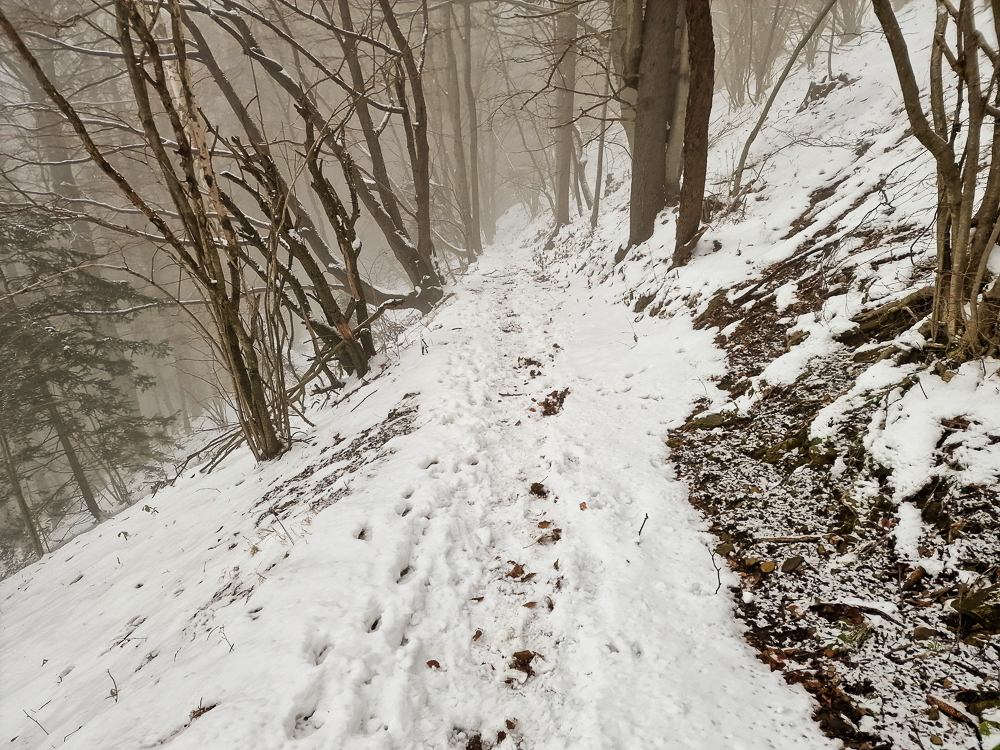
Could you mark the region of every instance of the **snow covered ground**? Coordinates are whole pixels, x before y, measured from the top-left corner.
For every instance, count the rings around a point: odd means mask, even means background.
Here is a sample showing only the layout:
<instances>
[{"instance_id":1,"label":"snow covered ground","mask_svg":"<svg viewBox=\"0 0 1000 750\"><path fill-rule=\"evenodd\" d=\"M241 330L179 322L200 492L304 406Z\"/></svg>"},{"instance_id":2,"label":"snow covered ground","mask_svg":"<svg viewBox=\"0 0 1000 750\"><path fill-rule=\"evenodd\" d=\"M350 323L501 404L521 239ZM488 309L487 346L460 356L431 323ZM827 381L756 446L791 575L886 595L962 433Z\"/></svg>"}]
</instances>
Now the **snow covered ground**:
<instances>
[{"instance_id":1,"label":"snow covered ground","mask_svg":"<svg viewBox=\"0 0 1000 750\"><path fill-rule=\"evenodd\" d=\"M897 298L927 278L933 266L933 175L929 158L909 139L882 36L867 32L834 57L834 73L849 72L853 82L797 113L814 70L793 72L751 154L752 189L743 211L715 220L688 267L667 273L674 228L668 211L652 240L614 262L628 228L621 169L596 233L584 220L564 230L551 253L541 253L545 231L497 244L432 315L407 332L402 351L340 403L310 413L315 424L281 460L258 466L243 452L207 476L190 470L170 487L0 584L0 739L12 748L482 748L834 748L810 719L810 697L756 660L733 617L728 588L738 582L676 476L664 439L700 401L707 409L753 410L769 386L792 384L818 356L848 356L835 338L857 313ZM922 370L919 389L891 390L917 366L883 361L822 410L807 434L826 439L855 407L885 390L886 414L867 428L864 446L891 470L895 556L936 574L953 568L951 557L925 559L916 544L934 532L906 497L929 478L943 419L967 415L956 482L996 486L997 362L967 364L948 380ZM743 352L725 340L738 327L691 328L719 296L759 316L779 333L775 350ZM728 176L754 116L747 110L731 113L719 101L710 169L716 181ZM925 52L934 4L909 2L899 15L916 60ZM737 398L716 387L727 366L731 380L747 377L750 385ZM885 714L909 721L926 709L887 704ZM969 747L977 739L945 737L946 747ZM921 346L910 330L898 342Z\"/></svg>"},{"instance_id":2,"label":"snow covered ground","mask_svg":"<svg viewBox=\"0 0 1000 750\"><path fill-rule=\"evenodd\" d=\"M693 331L686 320L632 322L633 313L581 284L556 283L539 274L528 248L492 250L416 332L398 360L336 407L318 411L319 425L282 460L258 466L243 454L208 476L195 473L0 584L3 687L0 718L11 748L451 748L831 748L810 719L809 698L756 660L731 616L729 570L715 571L709 537L668 462L664 431L681 422L720 365L708 333Z\"/></svg>"}]
</instances>

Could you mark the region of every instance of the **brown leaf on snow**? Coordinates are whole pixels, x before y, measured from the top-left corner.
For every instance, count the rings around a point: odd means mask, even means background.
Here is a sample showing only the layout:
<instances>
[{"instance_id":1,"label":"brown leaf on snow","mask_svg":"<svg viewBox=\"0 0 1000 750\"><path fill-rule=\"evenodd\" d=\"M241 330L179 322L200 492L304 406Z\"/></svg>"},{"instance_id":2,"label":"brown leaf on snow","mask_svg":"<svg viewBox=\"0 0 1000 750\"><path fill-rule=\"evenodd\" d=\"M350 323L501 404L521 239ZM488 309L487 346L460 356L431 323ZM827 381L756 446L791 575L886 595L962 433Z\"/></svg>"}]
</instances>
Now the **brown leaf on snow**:
<instances>
[{"instance_id":1,"label":"brown leaf on snow","mask_svg":"<svg viewBox=\"0 0 1000 750\"><path fill-rule=\"evenodd\" d=\"M543 408L542 416L553 416L557 414L562 410L565 399L571 391L567 388L562 391L552 391L540 404Z\"/></svg>"},{"instance_id":2,"label":"brown leaf on snow","mask_svg":"<svg viewBox=\"0 0 1000 750\"><path fill-rule=\"evenodd\" d=\"M519 578L524 575L524 570L522 566L512 561L507 561L514 565L513 569L507 574L507 577Z\"/></svg>"},{"instance_id":3,"label":"brown leaf on snow","mask_svg":"<svg viewBox=\"0 0 1000 750\"><path fill-rule=\"evenodd\" d=\"M543 535L536 539L536 543L544 545L558 542L561 538L561 528L554 528L550 534Z\"/></svg>"},{"instance_id":4,"label":"brown leaf on snow","mask_svg":"<svg viewBox=\"0 0 1000 750\"><path fill-rule=\"evenodd\" d=\"M473 642L477 641L482 637L483 633L482 629L477 629L477 630L472 638Z\"/></svg>"},{"instance_id":5,"label":"brown leaf on snow","mask_svg":"<svg viewBox=\"0 0 1000 750\"><path fill-rule=\"evenodd\" d=\"M543 529L545 529L551 526L552 522L550 521L544 521L538 523L538 528Z\"/></svg>"},{"instance_id":6,"label":"brown leaf on snow","mask_svg":"<svg viewBox=\"0 0 1000 750\"><path fill-rule=\"evenodd\" d=\"M559 570L559 560L557 559L554 564L554 569Z\"/></svg>"},{"instance_id":7,"label":"brown leaf on snow","mask_svg":"<svg viewBox=\"0 0 1000 750\"><path fill-rule=\"evenodd\" d=\"M533 601L527 603L522 606L526 608L533 609L537 604L537 602Z\"/></svg>"},{"instance_id":8,"label":"brown leaf on snow","mask_svg":"<svg viewBox=\"0 0 1000 750\"><path fill-rule=\"evenodd\" d=\"M531 484L529 491L531 494L541 498L546 498L548 495L548 491L542 483L538 482L535 482Z\"/></svg>"},{"instance_id":9,"label":"brown leaf on snow","mask_svg":"<svg viewBox=\"0 0 1000 750\"><path fill-rule=\"evenodd\" d=\"M434 660L430 660L426 663L428 667L434 669L440 669L440 665L438 661Z\"/></svg>"},{"instance_id":10,"label":"brown leaf on snow","mask_svg":"<svg viewBox=\"0 0 1000 750\"><path fill-rule=\"evenodd\" d=\"M580 509L582 510L586 510L587 508L587 503L585 502L581 502L580 505Z\"/></svg>"},{"instance_id":11,"label":"brown leaf on snow","mask_svg":"<svg viewBox=\"0 0 1000 750\"><path fill-rule=\"evenodd\" d=\"M478 602L482 602L484 598L483 596L478 596L480 597L474 597L470 600Z\"/></svg>"},{"instance_id":12,"label":"brown leaf on snow","mask_svg":"<svg viewBox=\"0 0 1000 750\"><path fill-rule=\"evenodd\" d=\"M507 728L507 729L513 731L516 726L516 719L512 720L508 719L509 720L505 720L505 724Z\"/></svg>"},{"instance_id":13,"label":"brown leaf on snow","mask_svg":"<svg viewBox=\"0 0 1000 750\"><path fill-rule=\"evenodd\" d=\"M512 655L512 662L510 668L521 671L530 676L534 674L531 665L531 661L537 654L527 650L516 652ZM512 722L508 722L507 727L513 730Z\"/></svg>"},{"instance_id":14,"label":"brown leaf on snow","mask_svg":"<svg viewBox=\"0 0 1000 750\"><path fill-rule=\"evenodd\" d=\"M530 573L520 578L520 582L525 583L533 579L536 575L536 573Z\"/></svg>"}]
</instances>

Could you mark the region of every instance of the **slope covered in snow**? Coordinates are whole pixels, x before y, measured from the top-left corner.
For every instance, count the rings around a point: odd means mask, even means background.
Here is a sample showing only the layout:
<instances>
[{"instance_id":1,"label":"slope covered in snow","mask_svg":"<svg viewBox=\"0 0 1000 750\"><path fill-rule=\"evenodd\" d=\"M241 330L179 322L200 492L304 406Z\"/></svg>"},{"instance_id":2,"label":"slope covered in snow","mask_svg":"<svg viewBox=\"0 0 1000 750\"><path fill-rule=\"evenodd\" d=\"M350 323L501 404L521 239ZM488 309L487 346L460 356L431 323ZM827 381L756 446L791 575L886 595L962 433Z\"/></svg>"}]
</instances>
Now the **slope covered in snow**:
<instances>
[{"instance_id":1,"label":"slope covered in snow","mask_svg":"<svg viewBox=\"0 0 1000 750\"><path fill-rule=\"evenodd\" d=\"M562 231L549 252L543 227L511 216L512 238L496 244L430 316L405 334L401 352L337 403L317 406L293 451L266 465L237 453L208 476L192 471L164 490L0 584L0 720L11 748L377 748L823 748L836 746L809 717L853 747L979 746L976 730L926 707L928 694L954 709L960 691L979 697L997 689L988 631L954 623L952 602L997 578L993 537L973 534L975 518L996 499L1000 362L967 363L955 372L930 366L917 315L880 339L852 338L857 316L926 282L933 270L933 174L929 160L909 138L883 40L871 31L838 52L833 65L851 81L798 112L813 71L791 75L751 155L746 199L737 211L714 217L689 266L669 271L674 215L666 211L652 240L625 253L627 185L619 178L595 233L584 219ZM710 171L721 194L756 112L730 112L717 100ZM916 58L925 49L933 4L911 1L899 15ZM931 501L950 505L959 532L925 510Z\"/></svg>"},{"instance_id":2,"label":"slope covered in snow","mask_svg":"<svg viewBox=\"0 0 1000 750\"><path fill-rule=\"evenodd\" d=\"M399 360L334 408L319 411L322 423L282 460L256 467L245 456L206 476L195 473L2 583L4 692L2 709L11 747L416 748L481 746L537 748L676 747L829 747L811 721L806 693L785 686L753 657L730 616L729 571L714 572L709 537L667 462L664 431L684 420L706 377L721 370L706 335L683 320L632 322L628 311L580 285L565 286L538 274L527 249L507 249L485 257L413 338Z\"/></svg>"}]
</instances>

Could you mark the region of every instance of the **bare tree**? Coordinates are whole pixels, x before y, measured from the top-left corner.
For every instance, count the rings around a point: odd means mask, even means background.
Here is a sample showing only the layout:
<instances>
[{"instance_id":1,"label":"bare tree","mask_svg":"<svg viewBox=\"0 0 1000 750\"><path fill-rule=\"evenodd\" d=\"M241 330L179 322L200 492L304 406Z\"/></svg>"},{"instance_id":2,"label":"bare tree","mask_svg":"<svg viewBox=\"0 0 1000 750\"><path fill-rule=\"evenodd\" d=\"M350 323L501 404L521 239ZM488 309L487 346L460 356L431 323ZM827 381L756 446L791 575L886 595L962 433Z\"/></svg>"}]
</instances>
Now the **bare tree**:
<instances>
[{"instance_id":1,"label":"bare tree","mask_svg":"<svg viewBox=\"0 0 1000 750\"><path fill-rule=\"evenodd\" d=\"M1000 88L995 84L1000 73L1000 56L976 27L976 9L972 0L960 0L957 9L950 0L938 0L938 12L931 51L930 120L924 110L910 55L890 0L873 0L874 9L891 51L913 135L936 161L938 193L937 230L937 261L930 337L944 341L948 355L959 359L994 354L998 351L998 314L1000 310L1000 279L987 286L987 262L1000 234L1000 129ZM951 74L950 84L958 103L953 113L947 112L945 61ZM1000 13L993 9L994 30L1000 30ZM949 27L958 43L954 50L948 42ZM984 136L986 126L993 133L987 142ZM985 164L986 180L980 179ZM964 130L964 142L957 136Z\"/></svg>"}]
</instances>

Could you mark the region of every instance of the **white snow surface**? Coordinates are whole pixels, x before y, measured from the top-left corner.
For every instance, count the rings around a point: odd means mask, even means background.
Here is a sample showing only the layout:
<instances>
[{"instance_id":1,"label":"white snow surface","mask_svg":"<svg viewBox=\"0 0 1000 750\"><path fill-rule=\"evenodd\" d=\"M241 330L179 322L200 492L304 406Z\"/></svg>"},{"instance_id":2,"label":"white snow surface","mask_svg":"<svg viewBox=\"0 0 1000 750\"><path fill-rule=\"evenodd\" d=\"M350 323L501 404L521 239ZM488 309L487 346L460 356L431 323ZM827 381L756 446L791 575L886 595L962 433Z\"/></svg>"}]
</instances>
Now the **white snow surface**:
<instances>
[{"instance_id":1,"label":"white snow surface","mask_svg":"<svg viewBox=\"0 0 1000 750\"><path fill-rule=\"evenodd\" d=\"M732 572L713 568L710 538L668 460L664 431L682 421L707 378L723 371L709 332L693 331L687 318L636 321L607 291L542 277L526 249L502 249L484 256L435 313L416 328L399 357L340 404L311 414L317 425L282 459L256 466L244 451L209 475L190 471L177 482L0 584L0 719L5 747L262 749L321 748L463 748L474 734L495 748L741 748L833 748L810 718L810 698L755 659L731 613ZM415 432L395 437L354 474L326 461L337 434L348 441L407 405L418 407ZM562 413L546 418L532 400L569 387ZM511 668L518 651L532 651L532 676ZM265 509L303 499L281 522ZM319 512L308 511L308 501L340 498ZM528 493L532 482L545 483L547 499ZM539 360L542 367L518 367L519 356ZM530 580L507 577L516 562ZM559 541L543 538L558 527Z\"/></svg>"}]
</instances>

